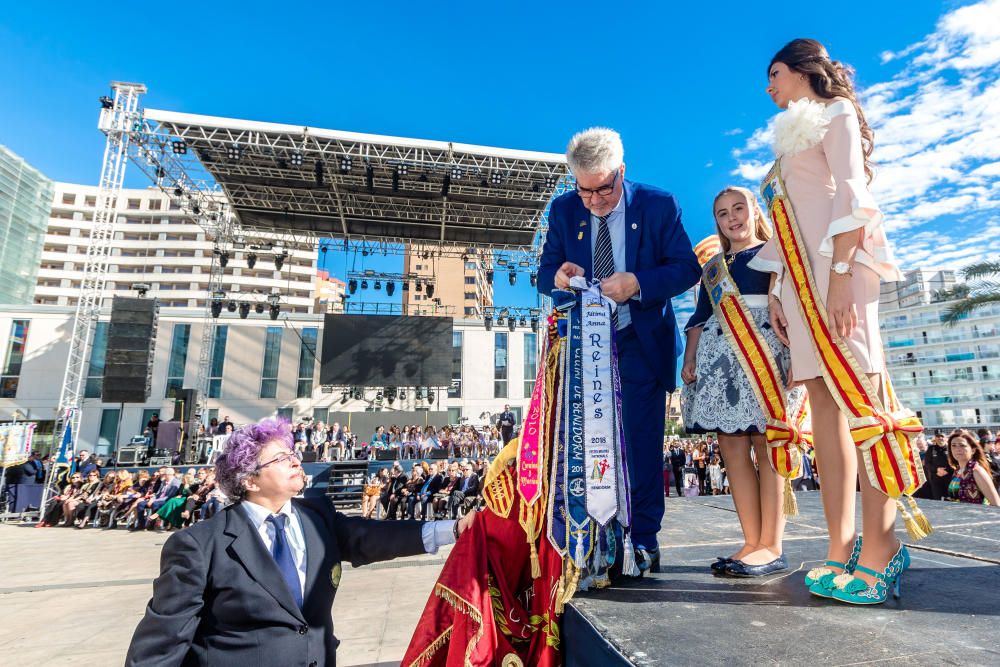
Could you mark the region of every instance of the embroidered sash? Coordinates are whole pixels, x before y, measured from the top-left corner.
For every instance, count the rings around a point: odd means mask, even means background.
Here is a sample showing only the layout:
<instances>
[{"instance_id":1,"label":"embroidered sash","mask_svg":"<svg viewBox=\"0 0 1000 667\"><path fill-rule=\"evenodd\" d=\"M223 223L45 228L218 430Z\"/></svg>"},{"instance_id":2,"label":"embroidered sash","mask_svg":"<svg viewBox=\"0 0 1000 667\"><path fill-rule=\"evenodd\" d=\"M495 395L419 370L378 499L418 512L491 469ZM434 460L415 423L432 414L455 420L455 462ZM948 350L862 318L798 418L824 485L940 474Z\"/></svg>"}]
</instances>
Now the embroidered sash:
<instances>
[{"instance_id":1,"label":"embroidered sash","mask_svg":"<svg viewBox=\"0 0 1000 667\"><path fill-rule=\"evenodd\" d=\"M802 428L808 412L808 401L804 400L792 414L788 413L785 390L777 363L766 340L757 325L742 295L728 270L724 253L718 253L704 267L702 279L717 320L745 374L763 413L766 417L766 435L771 466L785 481L784 510L787 515L797 514L797 507L790 480L796 476L801 465L802 450L812 442L812 433Z\"/></svg>"},{"instance_id":2,"label":"embroidered sash","mask_svg":"<svg viewBox=\"0 0 1000 667\"><path fill-rule=\"evenodd\" d=\"M925 482L924 473L911 439L922 431L922 425L913 412L904 408L895 396L888 373L882 374L888 405L886 409L874 387L843 339L832 332L822 297L819 293L803 240L781 176L779 159L774 164L762 184L761 190L774 226L777 246L789 280L796 293L799 310L807 329L823 378L832 396L847 419L853 441L860 450L870 484L895 501L912 539L921 539L932 531L929 523L910 495ZM902 502L903 497L908 500L912 513L908 513Z\"/></svg>"}]
</instances>

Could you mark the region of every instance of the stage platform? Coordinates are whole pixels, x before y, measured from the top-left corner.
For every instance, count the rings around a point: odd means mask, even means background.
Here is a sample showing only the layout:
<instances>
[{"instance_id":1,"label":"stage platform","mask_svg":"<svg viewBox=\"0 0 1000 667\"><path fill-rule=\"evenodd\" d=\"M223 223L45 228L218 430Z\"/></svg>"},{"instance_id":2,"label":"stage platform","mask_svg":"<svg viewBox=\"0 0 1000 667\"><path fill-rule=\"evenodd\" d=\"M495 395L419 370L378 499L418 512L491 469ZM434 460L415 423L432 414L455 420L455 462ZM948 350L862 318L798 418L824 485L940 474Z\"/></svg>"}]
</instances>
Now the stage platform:
<instances>
[{"instance_id":1,"label":"stage platform","mask_svg":"<svg viewBox=\"0 0 1000 667\"><path fill-rule=\"evenodd\" d=\"M614 588L578 594L566 609L563 631L568 666L657 665L942 665L1000 665L1000 508L927 501L919 502L937 532L914 544L900 528L899 534L909 547L913 564L902 580L902 599L879 606L855 607L810 596L802 582L805 571L820 564L825 554L825 524L818 492L797 494L801 514L789 520L784 545L792 570L758 580L713 576L708 566L716 557L729 555L743 543L731 497L669 498L660 537L662 572Z\"/></svg>"}]
</instances>

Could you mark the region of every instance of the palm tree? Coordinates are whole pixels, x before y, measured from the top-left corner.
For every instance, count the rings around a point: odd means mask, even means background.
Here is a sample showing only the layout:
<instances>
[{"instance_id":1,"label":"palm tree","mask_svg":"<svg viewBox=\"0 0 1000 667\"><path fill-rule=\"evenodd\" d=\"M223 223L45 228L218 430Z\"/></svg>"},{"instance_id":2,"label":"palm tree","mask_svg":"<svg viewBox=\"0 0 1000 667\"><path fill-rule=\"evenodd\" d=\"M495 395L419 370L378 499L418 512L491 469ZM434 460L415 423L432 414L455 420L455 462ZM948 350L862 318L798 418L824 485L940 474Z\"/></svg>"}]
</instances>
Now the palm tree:
<instances>
[{"instance_id":1,"label":"palm tree","mask_svg":"<svg viewBox=\"0 0 1000 667\"><path fill-rule=\"evenodd\" d=\"M956 286L948 290L943 290L939 295L942 300L958 299L957 302L948 307L943 318L945 324L953 325L966 316L977 309L990 304L996 303L1000 304L1000 259L991 259L969 265L959 272L967 282Z\"/></svg>"}]
</instances>

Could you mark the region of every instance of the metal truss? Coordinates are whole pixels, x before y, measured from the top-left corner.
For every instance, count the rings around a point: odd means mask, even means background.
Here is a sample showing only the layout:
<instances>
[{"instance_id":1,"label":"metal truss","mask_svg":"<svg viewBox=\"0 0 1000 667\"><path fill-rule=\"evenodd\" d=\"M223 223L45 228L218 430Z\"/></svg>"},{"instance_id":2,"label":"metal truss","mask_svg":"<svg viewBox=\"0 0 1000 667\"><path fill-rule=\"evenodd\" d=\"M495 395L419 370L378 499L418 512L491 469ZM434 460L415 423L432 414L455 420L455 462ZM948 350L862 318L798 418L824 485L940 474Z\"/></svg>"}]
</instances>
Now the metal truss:
<instances>
[{"instance_id":1,"label":"metal truss","mask_svg":"<svg viewBox=\"0 0 1000 667\"><path fill-rule=\"evenodd\" d=\"M423 305L375 302L357 302L348 300L345 304L345 313L353 314L425 316L453 316L457 310L454 305L433 304Z\"/></svg>"},{"instance_id":2,"label":"metal truss","mask_svg":"<svg viewBox=\"0 0 1000 667\"><path fill-rule=\"evenodd\" d=\"M147 91L143 84L115 82L113 98L103 97L98 127L107 137L103 159L96 205L70 343L70 347L59 404L55 433L61 437L68 419L72 424L73 451L79 438L84 384L89 364L88 354L102 306L115 224L118 213L117 207L122 188L132 140L132 131L140 117L139 97Z\"/></svg>"}]
</instances>

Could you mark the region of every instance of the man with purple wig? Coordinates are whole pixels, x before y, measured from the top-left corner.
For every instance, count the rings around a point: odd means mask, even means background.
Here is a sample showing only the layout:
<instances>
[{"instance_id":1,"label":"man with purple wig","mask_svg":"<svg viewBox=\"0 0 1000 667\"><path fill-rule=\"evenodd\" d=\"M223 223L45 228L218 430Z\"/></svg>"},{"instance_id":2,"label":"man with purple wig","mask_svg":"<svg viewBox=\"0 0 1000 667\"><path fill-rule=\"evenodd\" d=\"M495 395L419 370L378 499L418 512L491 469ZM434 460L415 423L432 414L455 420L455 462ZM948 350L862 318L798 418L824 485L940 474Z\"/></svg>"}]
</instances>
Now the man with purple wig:
<instances>
[{"instance_id":1,"label":"man with purple wig","mask_svg":"<svg viewBox=\"0 0 1000 667\"><path fill-rule=\"evenodd\" d=\"M338 641L333 633L332 606L340 581L342 559L355 566L419 553L435 553L439 547L450 543L472 523L473 512L461 522L376 522L340 514L327 499L297 499L306 479L294 446L289 422L267 419L234 431L216 466L216 482L233 503L210 519L170 536L161 553L161 574L154 582L153 596L133 636L126 660L126 666L163 666L262 667L274 665L310 667L335 666Z\"/></svg>"}]
</instances>

